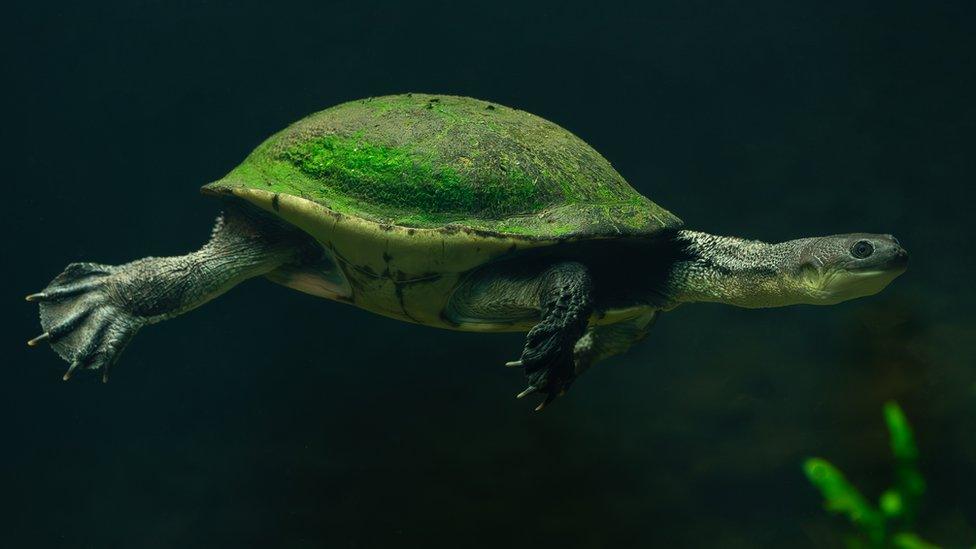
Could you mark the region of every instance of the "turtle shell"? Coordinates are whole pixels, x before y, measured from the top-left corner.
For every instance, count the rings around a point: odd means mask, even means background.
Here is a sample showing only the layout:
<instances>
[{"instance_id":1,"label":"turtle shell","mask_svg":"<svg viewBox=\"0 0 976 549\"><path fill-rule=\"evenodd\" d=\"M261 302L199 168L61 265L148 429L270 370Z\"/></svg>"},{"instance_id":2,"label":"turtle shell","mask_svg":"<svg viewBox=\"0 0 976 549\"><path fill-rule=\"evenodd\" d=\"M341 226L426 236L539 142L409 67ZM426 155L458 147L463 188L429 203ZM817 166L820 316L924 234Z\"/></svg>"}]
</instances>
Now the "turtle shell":
<instances>
[{"instance_id":1,"label":"turtle shell","mask_svg":"<svg viewBox=\"0 0 976 549\"><path fill-rule=\"evenodd\" d=\"M466 274L490 262L523 251L574 240L644 237L680 227L681 220L633 190L602 156L570 132L537 116L493 103L462 97L407 94L348 102L307 117L268 139L225 177L202 188L204 194L229 195L250 202L300 228L321 244L326 256L321 265L279 269L267 275L271 280L298 290L355 305L397 319L446 328L485 331L522 330L525 326L490 322L460 322L446 314L453 291ZM604 315L598 322L619 321L615 315Z\"/></svg>"},{"instance_id":2,"label":"turtle shell","mask_svg":"<svg viewBox=\"0 0 976 549\"><path fill-rule=\"evenodd\" d=\"M247 188L301 197L340 213L383 224L417 228L465 228L494 234L553 240L576 238L648 235L680 226L680 219L636 192L605 158L576 136L556 124L526 112L477 99L444 95L408 94L351 101L309 116L268 139L225 177L204 187L205 192L224 192Z\"/></svg>"}]
</instances>

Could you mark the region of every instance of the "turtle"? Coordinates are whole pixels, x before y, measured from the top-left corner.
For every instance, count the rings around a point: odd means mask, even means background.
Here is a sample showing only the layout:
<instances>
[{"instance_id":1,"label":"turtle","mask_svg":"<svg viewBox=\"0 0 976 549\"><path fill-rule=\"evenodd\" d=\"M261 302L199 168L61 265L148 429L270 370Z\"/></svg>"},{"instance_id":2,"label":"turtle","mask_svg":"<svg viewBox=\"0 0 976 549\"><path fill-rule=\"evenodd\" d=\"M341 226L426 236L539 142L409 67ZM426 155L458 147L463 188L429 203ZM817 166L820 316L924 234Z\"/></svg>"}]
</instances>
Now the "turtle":
<instances>
[{"instance_id":1,"label":"turtle","mask_svg":"<svg viewBox=\"0 0 976 549\"><path fill-rule=\"evenodd\" d=\"M527 333L521 354L506 365L523 369L528 384L517 397L538 393L540 410L566 391L585 370L641 341L661 313L691 302L717 302L747 308L836 303L877 293L907 269L908 252L889 234L850 233L771 243L686 229L681 219L636 191L603 156L570 131L528 112L469 97L410 93L349 101L308 116L267 139L225 176L202 187L201 193L220 199L223 207L208 241L197 251L174 257L149 257L120 265L72 262L45 289L26 298L38 304L42 334L28 341L31 347L46 341L69 364L64 381L80 370L100 372L103 382L133 336L143 327L192 310L250 278L263 277L286 287L403 321L449 330Z\"/></svg>"}]
</instances>

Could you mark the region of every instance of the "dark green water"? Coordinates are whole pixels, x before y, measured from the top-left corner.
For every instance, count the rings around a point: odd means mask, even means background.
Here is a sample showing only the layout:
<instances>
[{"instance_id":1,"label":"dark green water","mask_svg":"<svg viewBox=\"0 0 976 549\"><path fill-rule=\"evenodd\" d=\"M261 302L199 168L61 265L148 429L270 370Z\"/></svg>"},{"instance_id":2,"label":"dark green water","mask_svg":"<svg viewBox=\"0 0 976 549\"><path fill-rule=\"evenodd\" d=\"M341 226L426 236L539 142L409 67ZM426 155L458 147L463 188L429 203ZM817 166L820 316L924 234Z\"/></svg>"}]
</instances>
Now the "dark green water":
<instances>
[{"instance_id":1,"label":"dark green water","mask_svg":"<svg viewBox=\"0 0 976 549\"><path fill-rule=\"evenodd\" d=\"M0 545L7 547L840 547L847 522L825 514L799 466L809 454L830 458L874 499L892 475L880 405L897 398L916 427L929 491L919 524L924 537L955 547L976 544L976 295L973 290L974 11L969 2L668 2L624 4L559 2L548 5L328 2L258 7L254 4L129 2L112 7L71 4L9 9L4 18L4 263L3 500ZM23 341L39 333L35 309L21 297L42 287L70 261L120 262L193 250L207 237L218 204L197 195L197 187L226 173L266 136L306 114L342 101L408 90L470 95L535 112L575 132L603 153L635 187L701 230L771 240L853 231L893 232L913 255L910 270L881 295L833 307L746 311L715 305L687 306L664 316L644 344L585 375L568 396L541 415L512 396L524 386L519 374L500 366L518 354L522 336L453 333L404 324L254 280L185 317L140 332L107 386L88 376L62 384L63 363L48 349L29 351Z\"/></svg>"}]
</instances>

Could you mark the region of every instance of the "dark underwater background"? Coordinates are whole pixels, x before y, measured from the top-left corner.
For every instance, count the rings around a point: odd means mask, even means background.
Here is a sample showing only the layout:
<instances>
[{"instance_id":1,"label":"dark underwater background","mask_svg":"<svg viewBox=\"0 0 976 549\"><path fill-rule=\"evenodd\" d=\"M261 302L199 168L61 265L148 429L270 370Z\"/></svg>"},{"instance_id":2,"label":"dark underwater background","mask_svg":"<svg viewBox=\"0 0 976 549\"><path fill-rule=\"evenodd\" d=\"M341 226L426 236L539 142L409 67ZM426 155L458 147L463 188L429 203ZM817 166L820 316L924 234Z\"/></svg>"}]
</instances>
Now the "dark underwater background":
<instances>
[{"instance_id":1,"label":"dark underwater background","mask_svg":"<svg viewBox=\"0 0 976 549\"><path fill-rule=\"evenodd\" d=\"M840 547L849 523L828 513L800 469L806 456L825 456L875 501L893 475L881 403L896 398L915 427L928 489L917 533L952 548L976 544L976 334L973 237L975 47L972 2L789 2L765 1L530 2L78 2L7 5L3 18L3 348L0 547L222 547L343 548L404 547ZM831 307L746 310L702 303L664 315L645 343L587 373L567 396L540 415L514 396L524 385L520 374L501 366L519 354L523 336L456 333L400 323L255 279L182 318L146 329L135 338L106 386L91 376L60 382L65 366L47 347L30 351L23 343L39 332L35 306L22 302L74 260L116 263L195 250L207 237L219 205L196 190L230 170L262 139L305 115L343 101L410 90L474 96L536 113L573 131L603 153L632 185L700 230L770 240L855 231L894 233L912 254L910 270L880 295ZM620 258L620 269L641 268L641 258Z\"/></svg>"}]
</instances>

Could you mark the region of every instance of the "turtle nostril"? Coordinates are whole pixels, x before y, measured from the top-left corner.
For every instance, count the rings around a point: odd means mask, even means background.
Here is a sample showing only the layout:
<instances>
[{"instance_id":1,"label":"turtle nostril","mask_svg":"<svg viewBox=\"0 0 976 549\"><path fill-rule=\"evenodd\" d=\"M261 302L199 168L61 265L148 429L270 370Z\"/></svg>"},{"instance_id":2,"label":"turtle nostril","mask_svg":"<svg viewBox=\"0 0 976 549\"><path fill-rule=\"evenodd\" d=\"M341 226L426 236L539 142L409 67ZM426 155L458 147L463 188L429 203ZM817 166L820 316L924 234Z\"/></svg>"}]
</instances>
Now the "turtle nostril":
<instances>
[{"instance_id":1,"label":"turtle nostril","mask_svg":"<svg viewBox=\"0 0 976 549\"><path fill-rule=\"evenodd\" d=\"M897 238L892 235L886 235L894 244L900 247L901 246L900 242Z\"/></svg>"},{"instance_id":2,"label":"turtle nostril","mask_svg":"<svg viewBox=\"0 0 976 549\"><path fill-rule=\"evenodd\" d=\"M893 258L893 264L901 266L906 266L909 259L909 255L907 251L900 247L899 248Z\"/></svg>"}]
</instances>

